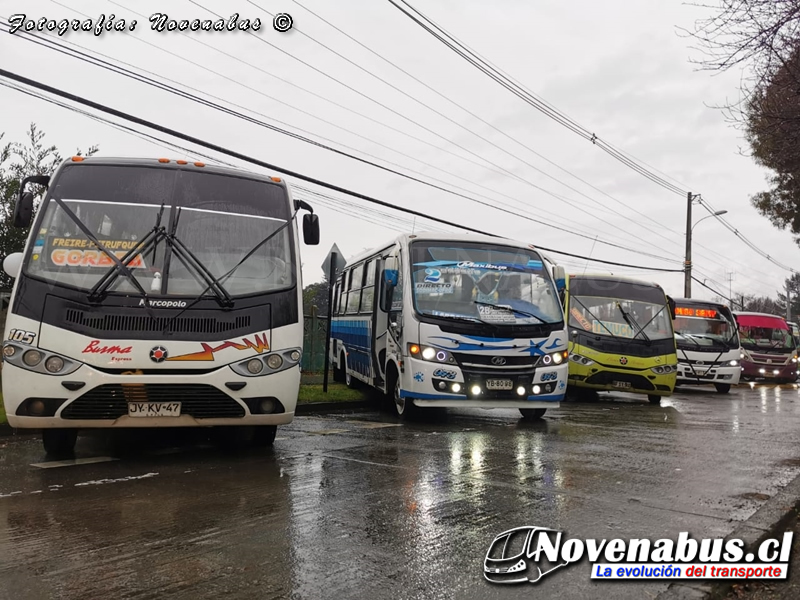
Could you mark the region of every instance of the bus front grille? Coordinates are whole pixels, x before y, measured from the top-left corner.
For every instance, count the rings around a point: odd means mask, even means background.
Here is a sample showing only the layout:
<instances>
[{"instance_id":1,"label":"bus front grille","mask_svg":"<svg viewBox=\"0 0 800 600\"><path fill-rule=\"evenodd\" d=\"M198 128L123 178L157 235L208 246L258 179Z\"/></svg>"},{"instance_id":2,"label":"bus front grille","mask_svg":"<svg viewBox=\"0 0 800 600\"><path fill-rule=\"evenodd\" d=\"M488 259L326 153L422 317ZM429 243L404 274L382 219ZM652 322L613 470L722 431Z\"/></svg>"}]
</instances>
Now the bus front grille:
<instances>
[{"instance_id":1,"label":"bus front grille","mask_svg":"<svg viewBox=\"0 0 800 600\"><path fill-rule=\"evenodd\" d=\"M78 420L113 420L128 414L128 402L181 402L181 413L198 419L219 418L240 418L245 416L245 408L224 392L212 386L203 384L105 384L90 390L65 407L61 415L63 419Z\"/></svg>"},{"instance_id":2,"label":"bus front grille","mask_svg":"<svg viewBox=\"0 0 800 600\"><path fill-rule=\"evenodd\" d=\"M166 331L170 333L221 334L248 329L251 325L251 315L243 315L232 317L221 315L216 317L206 316L201 317L193 316L183 316L175 318L171 315L158 316L154 318L140 310L134 313L129 309L118 308L119 313L105 314L93 314L80 309L70 308L65 311L65 322L97 333L108 332L155 332Z\"/></svg>"}]
</instances>

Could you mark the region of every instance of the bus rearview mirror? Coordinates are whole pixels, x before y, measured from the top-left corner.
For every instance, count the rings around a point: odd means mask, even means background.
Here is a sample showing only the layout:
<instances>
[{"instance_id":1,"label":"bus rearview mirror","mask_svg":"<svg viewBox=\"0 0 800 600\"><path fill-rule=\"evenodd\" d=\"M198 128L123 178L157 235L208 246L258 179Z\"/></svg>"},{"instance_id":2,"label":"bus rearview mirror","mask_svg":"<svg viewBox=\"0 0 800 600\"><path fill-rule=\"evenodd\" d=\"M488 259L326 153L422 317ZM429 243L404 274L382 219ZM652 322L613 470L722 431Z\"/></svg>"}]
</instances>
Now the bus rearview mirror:
<instances>
[{"instance_id":1,"label":"bus rearview mirror","mask_svg":"<svg viewBox=\"0 0 800 600\"><path fill-rule=\"evenodd\" d=\"M304 243L307 245L318 245L320 240L320 235L319 220L316 214L310 213L312 214L305 214L303 218L303 233Z\"/></svg>"},{"instance_id":2,"label":"bus rearview mirror","mask_svg":"<svg viewBox=\"0 0 800 600\"><path fill-rule=\"evenodd\" d=\"M20 194L19 198L15 204L13 216L13 226L16 228L26 228L30 226L32 222L34 198L32 193L28 192L25 192Z\"/></svg>"},{"instance_id":3,"label":"bus rearview mirror","mask_svg":"<svg viewBox=\"0 0 800 600\"><path fill-rule=\"evenodd\" d=\"M566 274L565 270L563 266L558 265L553 267L553 275L555 282L556 287L558 291L563 291L566 287Z\"/></svg>"},{"instance_id":4,"label":"bus rearview mirror","mask_svg":"<svg viewBox=\"0 0 800 600\"><path fill-rule=\"evenodd\" d=\"M676 303L674 299L668 296L667 297L667 302L669 306L670 311L672 320L676 320Z\"/></svg>"},{"instance_id":5,"label":"bus rearview mirror","mask_svg":"<svg viewBox=\"0 0 800 600\"><path fill-rule=\"evenodd\" d=\"M3 269L8 276L14 279L18 277L22 263L23 254L19 252L8 255L3 262Z\"/></svg>"}]
</instances>

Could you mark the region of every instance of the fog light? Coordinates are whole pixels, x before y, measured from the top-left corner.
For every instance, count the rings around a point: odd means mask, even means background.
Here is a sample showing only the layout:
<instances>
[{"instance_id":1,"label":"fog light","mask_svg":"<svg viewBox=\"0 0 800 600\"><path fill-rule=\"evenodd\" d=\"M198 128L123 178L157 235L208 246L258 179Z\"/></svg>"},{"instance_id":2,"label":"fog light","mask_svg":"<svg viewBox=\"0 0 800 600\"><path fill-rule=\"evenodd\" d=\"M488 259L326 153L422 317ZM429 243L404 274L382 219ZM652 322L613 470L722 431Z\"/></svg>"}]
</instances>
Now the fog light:
<instances>
[{"instance_id":1,"label":"fog light","mask_svg":"<svg viewBox=\"0 0 800 600\"><path fill-rule=\"evenodd\" d=\"M431 360L436 355L436 351L432 348L425 348L422 353L422 357L427 360Z\"/></svg>"},{"instance_id":2,"label":"fog light","mask_svg":"<svg viewBox=\"0 0 800 600\"><path fill-rule=\"evenodd\" d=\"M46 370L52 373L57 373L61 371L64 367L64 363L63 359L57 356L51 356L46 360L45 365Z\"/></svg>"},{"instance_id":3,"label":"fog light","mask_svg":"<svg viewBox=\"0 0 800 600\"><path fill-rule=\"evenodd\" d=\"M539 394L541 391L541 389L539 385L534 385L532 389L534 395L535 394Z\"/></svg>"},{"instance_id":4,"label":"fog light","mask_svg":"<svg viewBox=\"0 0 800 600\"><path fill-rule=\"evenodd\" d=\"M471 393L474 395L478 395L481 393L481 389L478 385L474 385L471 389Z\"/></svg>"},{"instance_id":5,"label":"fog light","mask_svg":"<svg viewBox=\"0 0 800 600\"><path fill-rule=\"evenodd\" d=\"M45 411L45 403L41 400L37 399L32 401L28 405L28 410L29 414L36 416L44 415Z\"/></svg>"},{"instance_id":6,"label":"fog light","mask_svg":"<svg viewBox=\"0 0 800 600\"><path fill-rule=\"evenodd\" d=\"M779 370L775 369L774 371L773 369L773 374L777 375L778 373L779 375Z\"/></svg>"},{"instance_id":7,"label":"fog light","mask_svg":"<svg viewBox=\"0 0 800 600\"><path fill-rule=\"evenodd\" d=\"M6 357L13 357L16 353L16 349L15 347L10 345L6 345L3 349L3 355Z\"/></svg>"},{"instance_id":8,"label":"fog light","mask_svg":"<svg viewBox=\"0 0 800 600\"><path fill-rule=\"evenodd\" d=\"M517 389L517 393L519 396L523 396L525 395L526 391L525 387L521 386L520 385Z\"/></svg>"},{"instance_id":9,"label":"fog light","mask_svg":"<svg viewBox=\"0 0 800 600\"><path fill-rule=\"evenodd\" d=\"M444 381L440 381L438 385L439 389L443 390L446 388L446 384Z\"/></svg>"},{"instance_id":10,"label":"fog light","mask_svg":"<svg viewBox=\"0 0 800 600\"><path fill-rule=\"evenodd\" d=\"M460 392L461 388L461 385L457 383L453 383L455 384L452 384L452 390L455 394L456 393Z\"/></svg>"},{"instance_id":11,"label":"fog light","mask_svg":"<svg viewBox=\"0 0 800 600\"><path fill-rule=\"evenodd\" d=\"M27 365L31 367L38 365L42 359L42 355L39 351L35 350L28 350L23 356L23 362Z\"/></svg>"},{"instance_id":12,"label":"fog light","mask_svg":"<svg viewBox=\"0 0 800 600\"><path fill-rule=\"evenodd\" d=\"M247 362L247 367L248 371L253 374L259 374L263 369L263 364L261 360L257 359L253 359Z\"/></svg>"},{"instance_id":13,"label":"fog light","mask_svg":"<svg viewBox=\"0 0 800 600\"><path fill-rule=\"evenodd\" d=\"M290 355L291 360L295 362L297 362L300 360L301 356L300 352L296 350L294 350Z\"/></svg>"},{"instance_id":14,"label":"fog light","mask_svg":"<svg viewBox=\"0 0 800 600\"><path fill-rule=\"evenodd\" d=\"M762 369L759 369L759 373L761 374L765 374L766 372L764 368L760 368Z\"/></svg>"},{"instance_id":15,"label":"fog light","mask_svg":"<svg viewBox=\"0 0 800 600\"><path fill-rule=\"evenodd\" d=\"M262 413L271 413L276 409L275 401L271 398L266 398L261 400L259 407Z\"/></svg>"},{"instance_id":16,"label":"fog light","mask_svg":"<svg viewBox=\"0 0 800 600\"><path fill-rule=\"evenodd\" d=\"M280 355L276 354L268 356L267 362L268 366L272 369L277 369L281 367L283 363L283 360Z\"/></svg>"}]
</instances>

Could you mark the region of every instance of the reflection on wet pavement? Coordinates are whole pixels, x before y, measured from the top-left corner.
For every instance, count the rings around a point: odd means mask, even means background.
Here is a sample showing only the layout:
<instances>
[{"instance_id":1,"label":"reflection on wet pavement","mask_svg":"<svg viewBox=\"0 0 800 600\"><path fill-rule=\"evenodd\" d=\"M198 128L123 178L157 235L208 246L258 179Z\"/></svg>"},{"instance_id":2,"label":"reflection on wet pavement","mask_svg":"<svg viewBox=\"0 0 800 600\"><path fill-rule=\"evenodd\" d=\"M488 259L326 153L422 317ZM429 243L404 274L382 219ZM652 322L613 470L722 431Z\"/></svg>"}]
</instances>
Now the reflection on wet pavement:
<instances>
[{"instance_id":1,"label":"reflection on wet pavement","mask_svg":"<svg viewBox=\"0 0 800 600\"><path fill-rule=\"evenodd\" d=\"M400 424L391 416L374 412L297 418L291 426L282 427L274 449L228 456L186 432L125 433L116 443L99 434L80 438L78 462L56 465L44 459L37 436L0 439L0 594L0 598L192 598L226 596L234 598L527 598L534 594L563 598L653 598L666 583L591 582L586 563L562 568L535 586L496 586L483 580L482 561L494 536L515 526L534 525L563 530L568 537L593 538L676 537L681 530L696 536L724 536L800 472L800 394L796 386L741 386L725 396L702 390L682 390L656 407L624 393L592 404L567 403L538 423L522 422L515 411L462 410L424 422Z\"/></svg>"}]
</instances>

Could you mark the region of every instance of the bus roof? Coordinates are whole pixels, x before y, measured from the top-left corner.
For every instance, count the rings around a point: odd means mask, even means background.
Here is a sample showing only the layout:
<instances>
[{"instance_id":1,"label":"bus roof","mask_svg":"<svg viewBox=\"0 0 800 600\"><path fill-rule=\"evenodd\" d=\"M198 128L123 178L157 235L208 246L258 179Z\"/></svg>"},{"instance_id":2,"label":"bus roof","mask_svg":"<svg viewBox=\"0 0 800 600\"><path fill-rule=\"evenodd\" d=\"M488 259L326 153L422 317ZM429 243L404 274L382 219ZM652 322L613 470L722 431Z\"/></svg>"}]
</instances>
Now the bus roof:
<instances>
[{"instance_id":1,"label":"bus roof","mask_svg":"<svg viewBox=\"0 0 800 600\"><path fill-rule=\"evenodd\" d=\"M737 316L749 316L764 317L768 317L780 319L785 321L785 319L781 316L768 313L755 312L737 311L733 311L733 314Z\"/></svg>"},{"instance_id":2,"label":"bus roof","mask_svg":"<svg viewBox=\"0 0 800 600\"><path fill-rule=\"evenodd\" d=\"M661 285L655 282L623 276L618 276L606 273L586 273L584 274L570 274L568 277L578 279L592 279L610 282L629 283L638 285L649 286L661 289Z\"/></svg>"},{"instance_id":3,"label":"bus roof","mask_svg":"<svg viewBox=\"0 0 800 600\"><path fill-rule=\"evenodd\" d=\"M266 175L238 168L207 164L201 161L193 161L186 159L151 158L133 157L102 157L92 156L90 157L71 157L62 162L59 169L69 164L76 165L137 166L142 166L178 170L199 170L222 175L244 177L279 185L286 187L286 181L281 177Z\"/></svg>"},{"instance_id":4,"label":"bus roof","mask_svg":"<svg viewBox=\"0 0 800 600\"><path fill-rule=\"evenodd\" d=\"M510 246L516 248L535 251L550 262L553 261L534 245L515 240L487 235L470 233L451 233L429 232L422 232L410 234L400 234L385 244L361 252L351 257L347 261L348 266L355 264L392 247L397 243L406 243L418 241L471 242L486 244Z\"/></svg>"}]
</instances>

